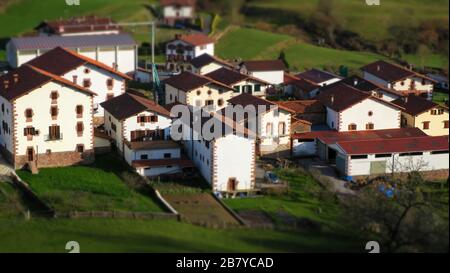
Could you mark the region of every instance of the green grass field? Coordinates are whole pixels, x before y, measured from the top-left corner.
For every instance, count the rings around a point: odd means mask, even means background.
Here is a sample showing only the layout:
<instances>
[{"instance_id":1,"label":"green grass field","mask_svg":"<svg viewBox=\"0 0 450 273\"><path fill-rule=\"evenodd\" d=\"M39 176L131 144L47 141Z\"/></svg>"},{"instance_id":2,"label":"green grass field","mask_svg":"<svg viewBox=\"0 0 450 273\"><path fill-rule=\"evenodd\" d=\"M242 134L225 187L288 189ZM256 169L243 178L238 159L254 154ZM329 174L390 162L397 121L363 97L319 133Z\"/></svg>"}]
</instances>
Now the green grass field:
<instances>
[{"instance_id":1,"label":"green grass field","mask_svg":"<svg viewBox=\"0 0 450 273\"><path fill-rule=\"evenodd\" d=\"M39 174L33 175L27 171L18 171L18 175L26 182L30 185L34 192L45 202L50 205L56 210L61 212L70 211L88 211L92 210L101 211L129 211L144 212L161 211L159 204L150 197L139 193L129 187L116 173L126 171L119 161L108 156L102 156L96 158L96 164L89 166L79 166L59 168L44 168L40 170Z\"/></svg>"},{"instance_id":2,"label":"green grass field","mask_svg":"<svg viewBox=\"0 0 450 273\"><path fill-rule=\"evenodd\" d=\"M386 1L381 0L381 6L367 6L364 0L354 0L336 1L329 1L332 6L332 13L337 19L339 23L344 28L357 33L366 39L375 40L380 40L389 37L388 30L390 26L404 25L415 26L428 19L448 20L449 4L448 0L396 0ZM283 11L288 13L292 12L297 14L304 18L309 18L310 14L316 10L319 0L261 0L249 2L249 6L259 7Z\"/></svg>"},{"instance_id":3,"label":"green grass field","mask_svg":"<svg viewBox=\"0 0 450 273\"><path fill-rule=\"evenodd\" d=\"M445 105L445 101L449 102L448 101L449 99L449 94L447 93L439 92L435 91L434 93L433 91L433 101L441 105Z\"/></svg>"},{"instance_id":4,"label":"green grass field","mask_svg":"<svg viewBox=\"0 0 450 273\"><path fill-rule=\"evenodd\" d=\"M0 218L11 217L17 217L21 215L24 210L24 207L22 203L18 192L12 184L0 181Z\"/></svg>"},{"instance_id":5,"label":"green grass field","mask_svg":"<svg viewBox=\"0 0 450 273\"><path fill-rule=\"evenodd\" d=\"M324 233L320 234L304 232L261 230L232 229L228 230L217 230L204 228L188 224L172 221L110 220L99 219L65 220L60 219L46 220L35 219L27 222L4 219L0 219L0 252L66 252L65 248L66 242L75 240L80 243L80 252L213 252L350 252L362 252L364 243L351 243L351 238L332 235Z\"/></svg>"}]
</instances>

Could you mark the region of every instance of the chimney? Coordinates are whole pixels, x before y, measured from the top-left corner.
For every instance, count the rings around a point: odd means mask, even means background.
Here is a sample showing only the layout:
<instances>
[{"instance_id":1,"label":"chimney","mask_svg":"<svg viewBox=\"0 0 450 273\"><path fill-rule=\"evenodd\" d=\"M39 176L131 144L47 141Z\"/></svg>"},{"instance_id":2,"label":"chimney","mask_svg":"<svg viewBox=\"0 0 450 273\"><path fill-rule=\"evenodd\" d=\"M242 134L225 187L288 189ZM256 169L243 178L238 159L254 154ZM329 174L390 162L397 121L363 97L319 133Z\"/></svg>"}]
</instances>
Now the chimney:
<instances>
[{"instance_id":1,"label":"chimney","mask_svg":"<svg viewBox=\"0 0 450 273\"><path fill-rule=\"evenodd\" d=\"M405 104L409 103L408 102L408 96L405 96L404 99Z\"/></svg>"},{"instance_id":2,"label":"chimney","mask_svg":"<svg viewBox=\"0 0 450 273\"><path fill-rule=\"evenodd\" d=\"M19 80L19 75L17 74L13 74L14 82L15 83L17 83Z\"/></svg>"},{"instance_id":3,"label":"chimney","mask_svg":"<svg viewBox=\"0 0 450 273\"><path fill-rule=\"evenodd\" d=\"M334 95L332 95L330 99L331 100L331 104L334 104Z\"/></svg>"},{"instance_id":4,"label":"chimney","mask_svg":"<svg viewBox=\"0 0 450 273\"><path fill-rule=\"evenodd\" d=\"M377 65L377 71L380 71L381 70L381 66L379 65Z\"/></svg>"}]
</instances>

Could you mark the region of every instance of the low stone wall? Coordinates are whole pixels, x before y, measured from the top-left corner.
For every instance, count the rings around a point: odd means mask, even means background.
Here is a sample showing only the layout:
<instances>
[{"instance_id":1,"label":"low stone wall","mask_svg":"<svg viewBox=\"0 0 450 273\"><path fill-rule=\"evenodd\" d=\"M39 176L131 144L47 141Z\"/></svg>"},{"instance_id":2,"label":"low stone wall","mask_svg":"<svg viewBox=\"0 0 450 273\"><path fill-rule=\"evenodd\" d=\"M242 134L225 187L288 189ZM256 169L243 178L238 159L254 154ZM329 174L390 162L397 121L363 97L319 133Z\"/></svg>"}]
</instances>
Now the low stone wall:
<instances>
[{"instance_id":1,"label":"low stone wall","mask_svg":"<svg viewBox=\"0 0 450 273\"><path fill-rule=\"evenodd\" d=\"M92 164L95 160L95 154L93 149L91 150L86 150L83 154L75 151L71 152L53 152L49 154L44 153L36 155L38 168L47 167L61 167L74 165L81 164ZM28 158L27 155L23 155L19 156L15 155L14 166L15 169L20 169L26 166L28 162Z\"/></svg>"},{"instance_id":2,"label":"low stone wall","mask_svg":"<svg viewBox=\"0 0 450 273\"><path fill-rule=\"evenodd\" d=\"M425 180L430 181L441 180L445 180L449 178L449 168L444 170L424 171L420 172L420 173ZM373 175L371 176L353 176L353 180L356 181L368 181L381 177L380 175ZM395 174L395 177L401 179L407 179L409 173L399 173ZM390 174L386 174L386 178L390 176Z\"/></svg>"}]
</instances>

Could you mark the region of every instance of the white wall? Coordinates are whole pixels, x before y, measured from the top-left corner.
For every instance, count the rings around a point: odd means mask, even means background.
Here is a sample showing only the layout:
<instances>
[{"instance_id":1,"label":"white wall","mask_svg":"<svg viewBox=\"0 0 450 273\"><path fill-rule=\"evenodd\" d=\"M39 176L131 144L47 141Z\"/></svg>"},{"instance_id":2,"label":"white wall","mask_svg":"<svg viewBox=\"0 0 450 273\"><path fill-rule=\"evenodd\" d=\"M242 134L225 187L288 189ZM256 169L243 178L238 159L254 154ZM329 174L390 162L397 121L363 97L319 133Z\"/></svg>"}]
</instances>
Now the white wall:
<instances>
[{"instance_id":1,"label":"white wall","mask_svg":"<svg viewBox=\"0 0 450 273\"><path fill-rule=\"evenodd\" d=\"M290 138L291 116L289 112L282 110L278 110L277 108L260 116L258 134L261 139L260 147L262 151L271 151L276 149L280 145L285 145L290 143ZM280 136L279 131L279 124L284 122L285 126L285 134ZM272 132L267 132L267 124L272 123ZM279 139L277 143L278 137Z\"/></svg>"},{"instance_id":2,"label":"white wall","mask_svg":"<svg viewBox=\"0 0 450 273\"><path fill-rule=\"evenodd\" d=\"M339 132L339 113L327 107L327 125L332 129L338 130Z\"/></svg>"},{"instance_id":3,"label":"white wall","mask_svg":"<svg viewBox=\"0 0 450 273\"><path fill-rule=\"evenodd\" d=\"M86 151L87 150L93 149L93 142L92 109L92 100L90 96L77 90L52 82L50 82L26 95L19 98L15 101L15 109L17 116L16 120L18 125L16 138L17 142L18 155L26 155L27 147L34 147L36 153L40 154L45 153L48 148L53 152L59 152L76 151L76 144L83 144ZM51 102L50 95L52 91L58 91L59 95L57 102L59 112L57 120L52 120L50 112ZM54 141L48 141L44 138L49 134L49 126L59 124L63 139ZM30 125L41 132L38 136L33 136L33 140L28 140L24 133L24 128ZM32 107L34 115L31 122L27 122L25 116L25 110ZM78 121L83 122L84 128L83 135L79 137L76 130L76 125ZM76 105L82 105L84 108L82 118L77 118L76 109Z\"/></svg>"},{"instance_id":4,"label":"white wall","mask_svg":"<svg viewBox=\"0 0 450 273\"><path fill-rule=\"evenodd\" d=\"M163 116L153 112L149 111L145 111L124 120L124 136L126 140L131 141L131 131L142 130L164 130L166 137L170 134L170 127L173 121L169 117ZM147 122L142 125L137 122L137 116L153 116L155 115L159 117L157 122Z\"/></svg>"},{"instance_id":5,"label":"white wall","mask_svg":"<svg viewBox=\"0 0 450 273\"><path fill-rule=\"evenodd\" d=\"M250 94L252 94L252 95L265 98L266 96L267 85L257 82L253 80L249 79L250 80L245 80L240 82L233 85L231 86L234 88L238 86L239 86L240 90L239 92L233 91L233 96L237 96L243 93L243 86L251 85L252 91ZM260 90L259 92L255 92L255 85L260 85Z\"/></svg>"},{"instance_id":6,"label":"white wall","mask_svg":"<svg viewBox=\"0 0 450 273\"><path fill-rule=\"evenodd\" d=\"M249 74L256 78L260 79L274 85L278 85L283 83L284 81L284 71L264 71L260 72L250 72Z\"/></svg>"},{"instance_id":7,"label":"white wall","mask_svg":"<svg viewBox=\"0 0 450 273\"><path fill-rule=\"evenodd\" d=\"M204 54L208 54L212 56L214 56L215 52L215 48L214 43L210 43L212 44L208 44L200 46L196 46L195 49L194 57L196 57L200 56Z\"/></svg>"},{"instance_id":8,"label":"white wall","mask_svg":"<svg viewBox=\"0 0 450 273\"><path fill-rule=\"evenodd\" d=\"M175 6L165 6L163 9L163 14L165 18L173 18L171 17L180 18L192 18L193 16L193 8L189 6L182 6L178 8Z\"/></svg>"},{"instance_id":9,"label":"white wall","mask_svg":"<svg viewBox=\"0 0 450 273\"><path fill-rule=\"evenodd\" d=\"M199 68L201 69L194 69L194 72L203 75L205 75L212 72L217 70L223 67L225 67L224 66L214 62Z\"/></svg>"}]
</instances>

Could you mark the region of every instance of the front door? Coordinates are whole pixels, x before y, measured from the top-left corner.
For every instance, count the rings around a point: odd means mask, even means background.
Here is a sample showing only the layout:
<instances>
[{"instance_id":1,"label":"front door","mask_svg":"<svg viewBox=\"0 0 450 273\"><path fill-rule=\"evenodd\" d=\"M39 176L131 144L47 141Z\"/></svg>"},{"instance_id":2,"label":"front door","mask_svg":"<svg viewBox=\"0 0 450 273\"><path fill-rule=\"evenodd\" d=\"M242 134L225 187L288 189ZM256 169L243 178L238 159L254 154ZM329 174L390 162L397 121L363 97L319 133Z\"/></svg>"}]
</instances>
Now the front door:
<instances>
[{"instance_id":1,"label":"front door","mask_svg":"<svg viewBox=\"0 0 450 273\"><path fill-rule=\"evenodd\" d=\"M29 147L28 149L27 147L27 157L29 162L33 162L34 160L34 149L33 147Z\"/></svg>"},{"instance_id":2,"label":"front door","mask_svg":"<svg viewBox=\"0 0 450 273\"><path fill-rule=\"evenodd\" d=\"M237 182L236 178L229 178L227 188L228 192L232 192L236 191L237 186Z\"/></svg>"}]
</instances>

